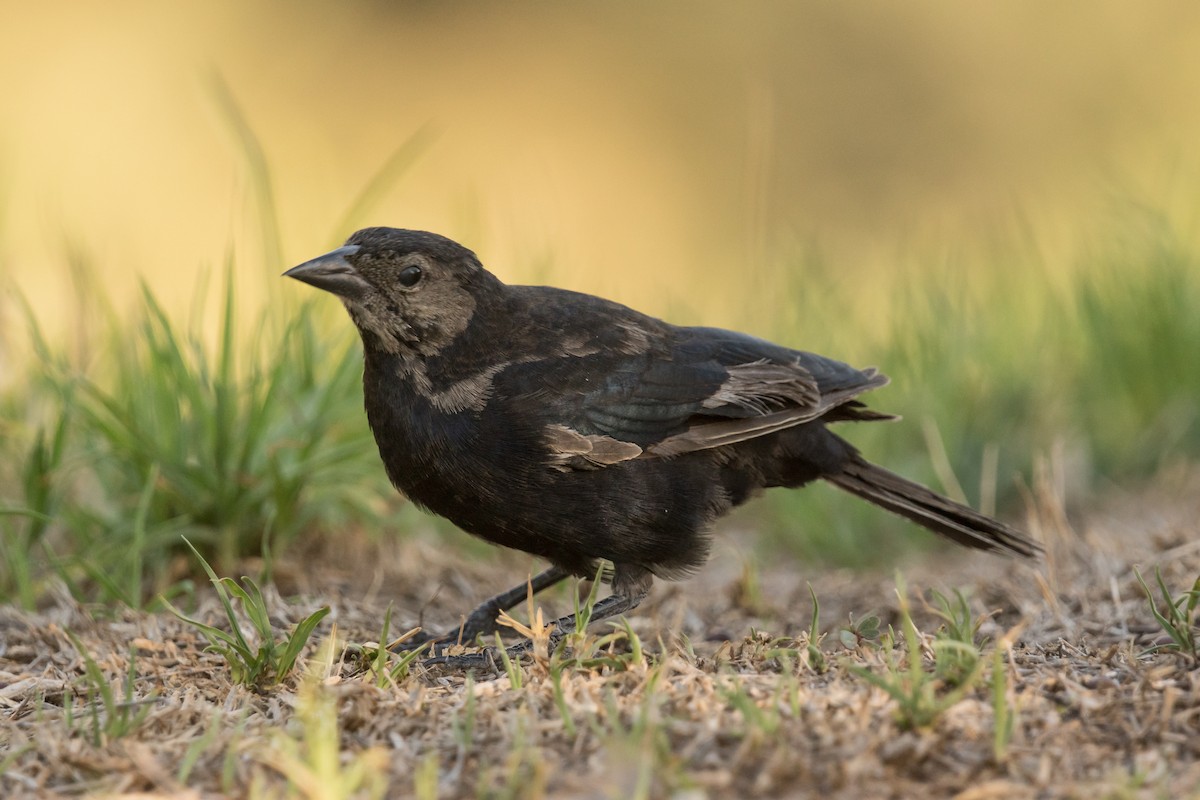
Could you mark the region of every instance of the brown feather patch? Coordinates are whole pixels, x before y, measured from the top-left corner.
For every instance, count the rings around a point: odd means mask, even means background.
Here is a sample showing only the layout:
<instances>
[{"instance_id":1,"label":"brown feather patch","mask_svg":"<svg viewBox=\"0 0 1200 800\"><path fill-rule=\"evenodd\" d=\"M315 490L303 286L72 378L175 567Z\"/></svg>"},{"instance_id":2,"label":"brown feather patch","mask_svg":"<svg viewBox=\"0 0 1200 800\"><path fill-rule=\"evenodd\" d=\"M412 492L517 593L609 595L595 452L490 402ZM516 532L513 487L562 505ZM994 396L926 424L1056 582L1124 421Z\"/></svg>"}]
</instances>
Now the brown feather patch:
<instances>
[{"instance_id":1,"label":"brown feather patch","mask_svg":"<svg viewBox=\"0 0 1200 800\"><path fill-rule=\"evenodd\" d=\"M728 367L729 377L712 396L706 399L702 406L706 408L717 408L723 406L738 406L760 415L791 406L812 407L820 403L820 390L809 372L798 364L775 364L764 360Z\"/></svg>"},{"instance_id":2,"label":"brown feather patch","mask_svg":"<svg viewBox=\"0 0 1200 800\"><path fill-rule=\"evenodd\" d=\"M545 427L546 441L550 453L549 466L562 471L577 469L596 469L636 458L642 454L642 448L635 444L600 435L584 435L564 425L552 424Z\"/></svg>"},{"instance_id":3,"label":"brown feather patch","mask_svg":"<svg viewBox=\"0 0 1200 800\"><path fill-rule=\"evenodd\" d=\"M768 413L752 418L700 422L647 448L644 456L670 457L694 451L716 448L767 435L817 419L849 402L859 394L886 384L889 380L881 374L864 372L864 380L860 384L821 395L815 403Z\"/></svg>"}]
</instances>

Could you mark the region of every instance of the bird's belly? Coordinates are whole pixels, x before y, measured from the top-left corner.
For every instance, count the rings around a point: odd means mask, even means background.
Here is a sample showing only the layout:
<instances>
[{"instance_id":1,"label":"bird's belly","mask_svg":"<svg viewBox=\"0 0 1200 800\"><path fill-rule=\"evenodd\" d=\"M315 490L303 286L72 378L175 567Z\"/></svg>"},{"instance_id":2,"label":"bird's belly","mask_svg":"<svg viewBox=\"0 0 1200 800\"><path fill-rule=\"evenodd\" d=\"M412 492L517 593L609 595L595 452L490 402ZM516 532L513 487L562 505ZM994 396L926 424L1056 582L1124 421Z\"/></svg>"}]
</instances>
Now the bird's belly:
<instances>
[{"instance_id":1,"label":"bird's belly","mask_svg":"<svg viewBox=\"0 0 1200 800\"><path fill-rule=\"evenodd\" d=\"M629 461L593 470L559 470L550 465L533 426L522 426L520 420L495 416L483 423L472 414L440 415L428 419L410 405L401 424L371 425L392 484L418 505L447 519L465 531L493 543L541 556L577 574L591 574L596 559L688 569L697 563L708 549L703 536L711 520L730 503L718 487L709 454L690 454L673 460Z\"/></svg>"}]
</instances>

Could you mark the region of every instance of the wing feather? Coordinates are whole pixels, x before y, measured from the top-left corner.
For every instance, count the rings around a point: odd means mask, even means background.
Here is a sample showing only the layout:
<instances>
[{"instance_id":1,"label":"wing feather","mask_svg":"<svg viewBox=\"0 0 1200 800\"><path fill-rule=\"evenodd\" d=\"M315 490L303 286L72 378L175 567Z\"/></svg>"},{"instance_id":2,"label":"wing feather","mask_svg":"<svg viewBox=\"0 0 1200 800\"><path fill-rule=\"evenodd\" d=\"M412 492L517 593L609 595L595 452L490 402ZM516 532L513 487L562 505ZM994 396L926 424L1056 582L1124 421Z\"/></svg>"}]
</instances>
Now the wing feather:
<instances>
[{"instance_id":1,"label":"wing feather","mask_svg":"<svg viewBox=\"0 0 1200 800\"><path fill-rule=\"evenodd\" d=\"M499 393L544 410L543 423L548 465L557 469L596 469L634 459L666 457L721 447L772 434L828 415L830 420L884 418L853 400L860 394L888 383L886 377L872 369L860 370L833 359L786 348L747 335L711 328L678 328L653 321L645 325L635 347L621 348L572 345L551 357L530 364L514 363L496 376Z\"/></svg>"},{"instance_id":2,"label":"wing feather","mask_svg":"<svg viewBox=\"0 0 1200 800\"><path fill-rule=\"evenodd\" d=\"M821 396L815 405L798 406L756 417L729 420L709 421L698 420L682 433L667 437L660 442L646 448L645 456L670 457L693 451L724 446L771 434L818 418L863 392L887 383L886 376L875 374L858 387L844 389Z\"/></svg>"}]
</instances>

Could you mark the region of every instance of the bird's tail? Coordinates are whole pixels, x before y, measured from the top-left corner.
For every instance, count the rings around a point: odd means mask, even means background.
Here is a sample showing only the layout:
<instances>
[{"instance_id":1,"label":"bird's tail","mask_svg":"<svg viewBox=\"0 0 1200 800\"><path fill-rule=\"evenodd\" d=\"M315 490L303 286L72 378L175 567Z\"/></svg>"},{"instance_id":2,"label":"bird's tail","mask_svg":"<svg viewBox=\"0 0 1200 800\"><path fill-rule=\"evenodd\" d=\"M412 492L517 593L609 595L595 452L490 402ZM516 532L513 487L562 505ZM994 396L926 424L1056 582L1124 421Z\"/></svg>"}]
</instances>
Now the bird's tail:
<instances>
[{"instance_id":1,"label":"bird's tail","mask_svg":"<svg viewBox=\"0 0 1200 800\"><path fill-rule=\"evenodd\" d=\"M1012 527L934 492L927 488L855 456L848 461L839 473L823 476L830 482L842 489L914 522L963 546L984 550L1008 552L1031 558L1043 550L1040 546Z\"/></svg>"}]
</instances>

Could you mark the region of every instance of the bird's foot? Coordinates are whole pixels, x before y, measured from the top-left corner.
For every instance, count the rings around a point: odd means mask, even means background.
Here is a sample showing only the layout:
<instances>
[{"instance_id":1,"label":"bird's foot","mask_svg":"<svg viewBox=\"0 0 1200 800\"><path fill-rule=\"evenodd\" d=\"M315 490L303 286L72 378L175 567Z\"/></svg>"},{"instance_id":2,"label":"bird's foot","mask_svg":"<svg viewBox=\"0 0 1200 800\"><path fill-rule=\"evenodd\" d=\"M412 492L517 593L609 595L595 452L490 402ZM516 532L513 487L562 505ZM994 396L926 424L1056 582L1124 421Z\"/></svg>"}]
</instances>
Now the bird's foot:
<instances>
[{"instance_id":1,"label":"bird's foot","mask_svg":"<svg viewBox=\"0 0 1200 800\"><path fill-rule=\"evenodd\" d=\"M481 669L488 670L497 675L502 673L502 664L505 660L515 662L533 653L533 643L529 640L524 640L502 650L494 646L488 646L476 652L450 655L446 653L444 647L442 652L422 661L422 666L448 669L465 670ZM559 636L551 637L551 651L557 643ZM501 658L502 651L507 658Z\"/></svg>"},{"instance_id":2,"label":"bird's foot","mask_svg":"<svg viewBox=\"0 0 1200 800\"><path fill-rule=\"evenodd\" d=\"M425 655L436 658L447 657L451 649L463 647L473 647L479 635L463 636L463 631L457 629L438 635L421 633L394 644L388 648L394 653L402 654L411 652L419 648L425 648Z\"/></svg>"},{"instance_id":3,"label":"bird's foot","mask_svg":"<svg viewBox=\"0 0 1200 800\"><path fill-rule=\"evenodd\" d=\"M498 649L492 645L475 652L450 655L445 653L424 659L421 663L425 668L443 668L449 670L484 670L496 675L500 674L499 660L497 655Z\"/></svg>"}]
</instances>

